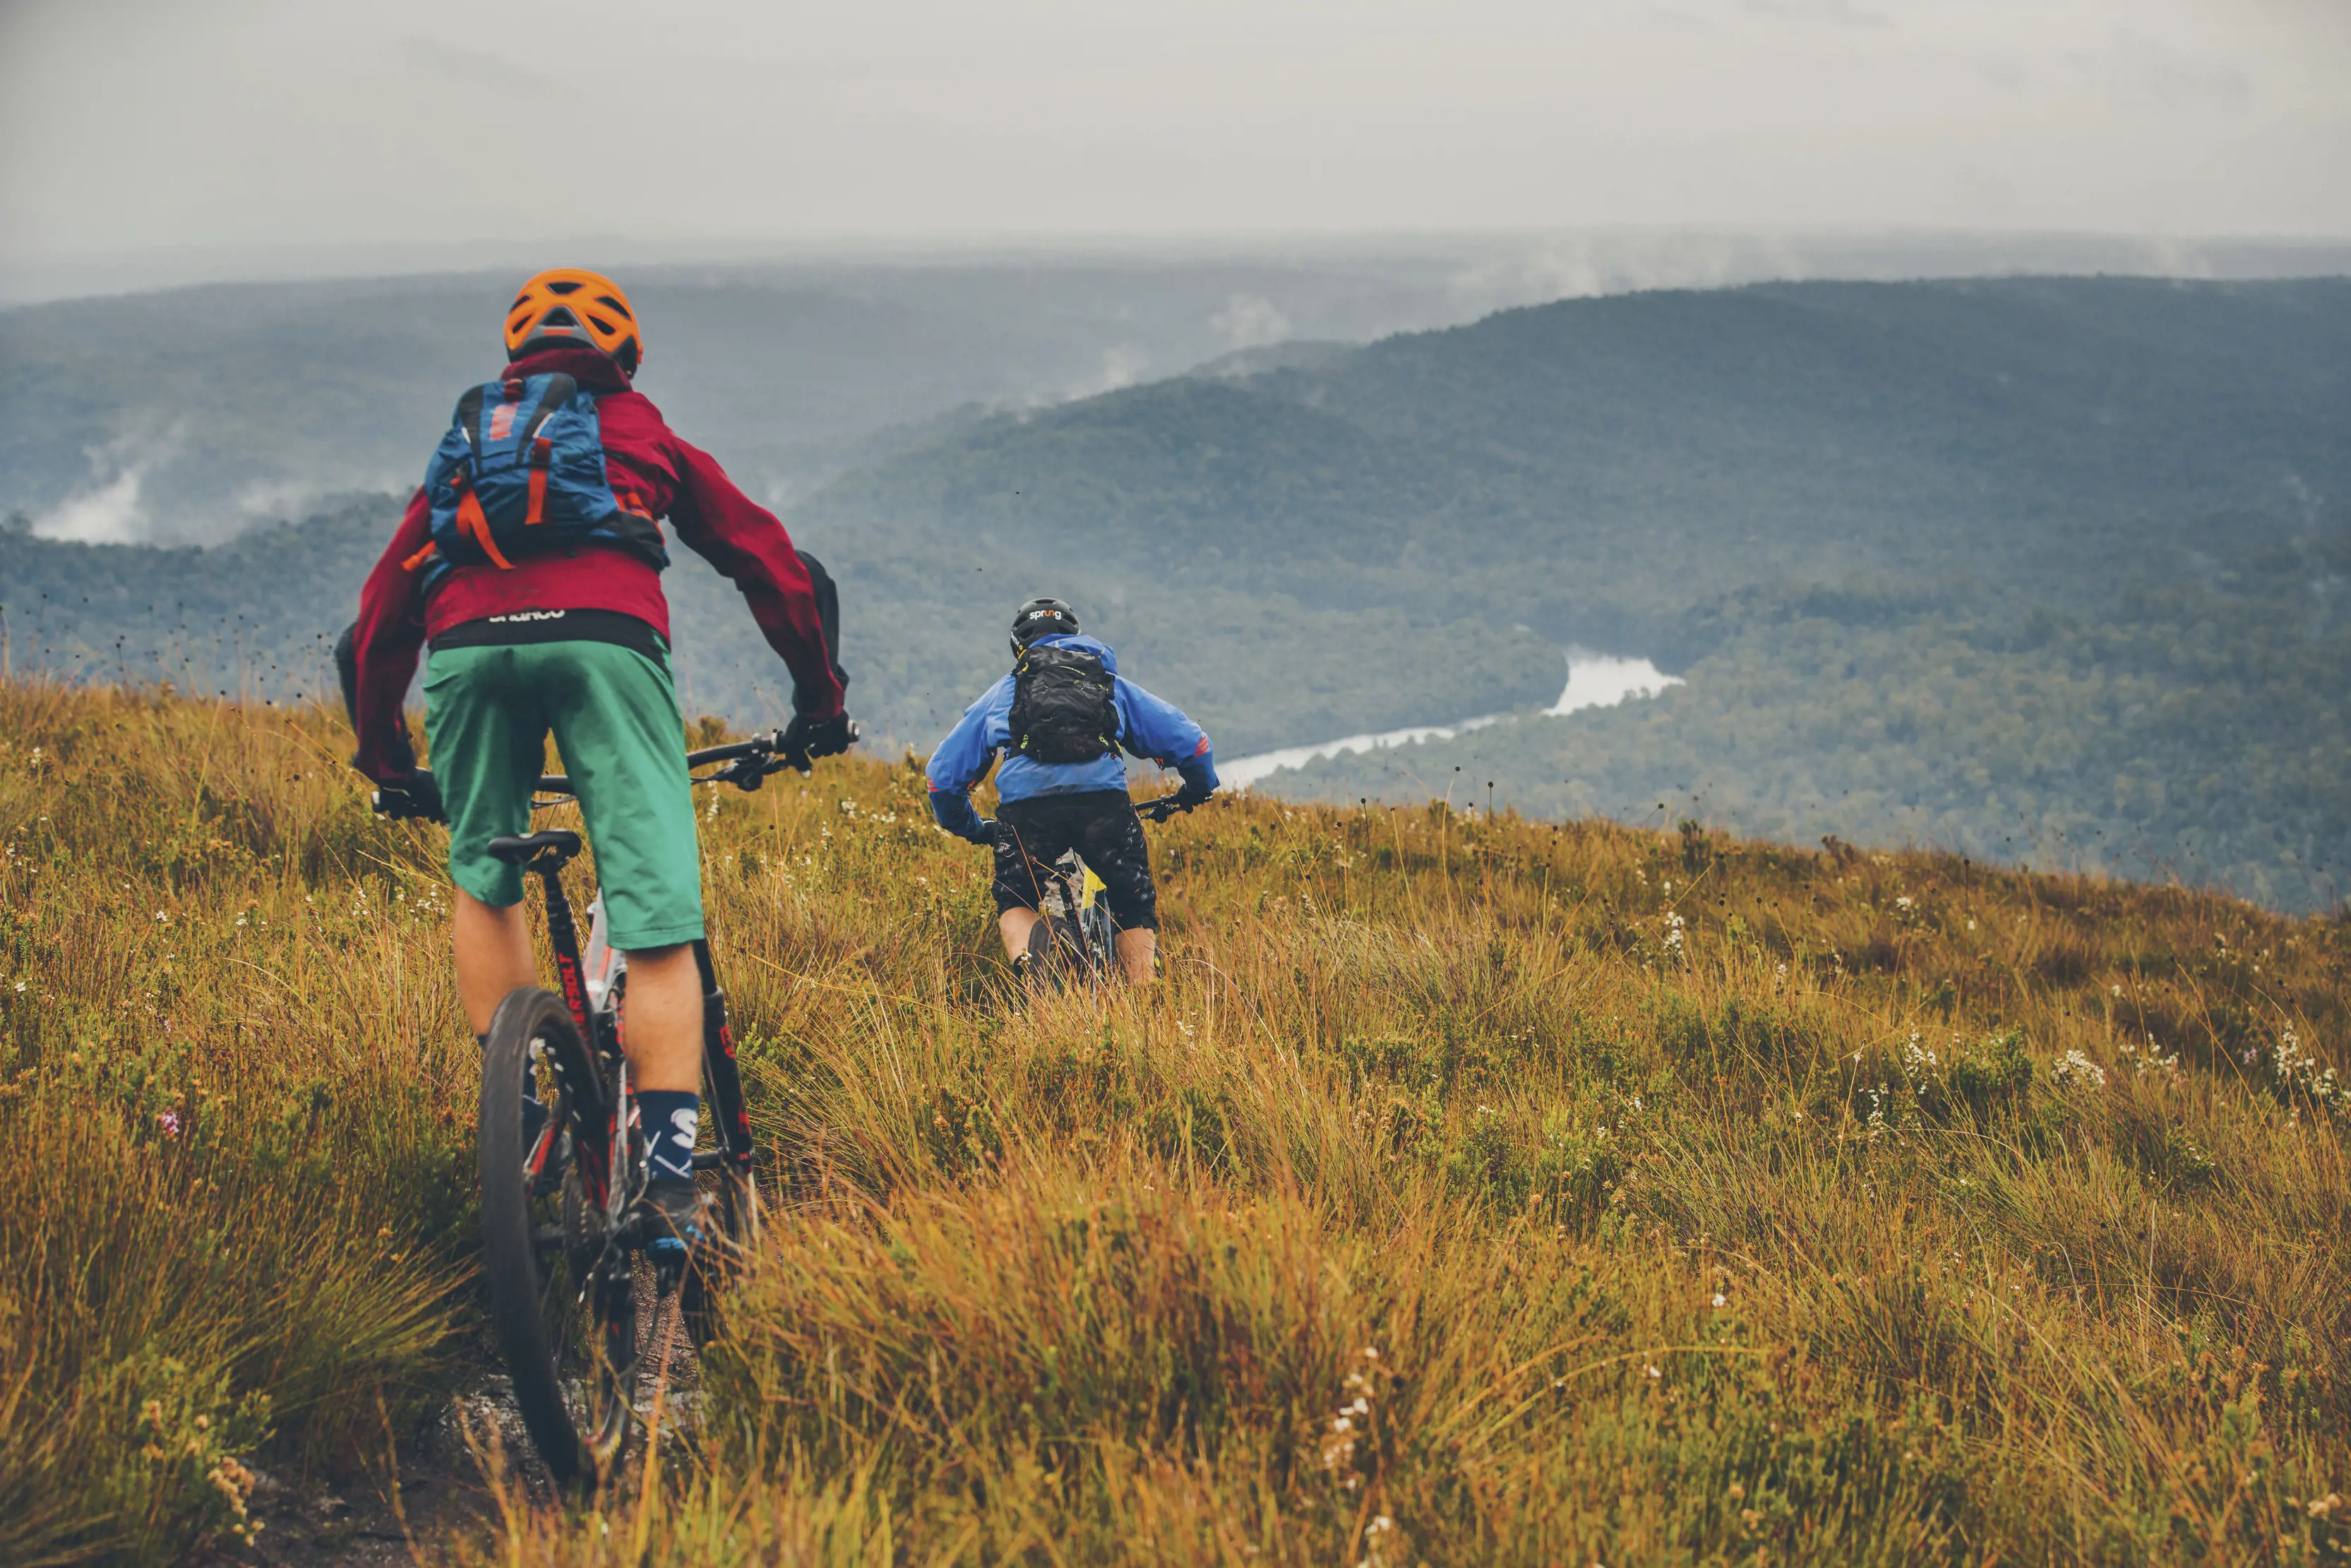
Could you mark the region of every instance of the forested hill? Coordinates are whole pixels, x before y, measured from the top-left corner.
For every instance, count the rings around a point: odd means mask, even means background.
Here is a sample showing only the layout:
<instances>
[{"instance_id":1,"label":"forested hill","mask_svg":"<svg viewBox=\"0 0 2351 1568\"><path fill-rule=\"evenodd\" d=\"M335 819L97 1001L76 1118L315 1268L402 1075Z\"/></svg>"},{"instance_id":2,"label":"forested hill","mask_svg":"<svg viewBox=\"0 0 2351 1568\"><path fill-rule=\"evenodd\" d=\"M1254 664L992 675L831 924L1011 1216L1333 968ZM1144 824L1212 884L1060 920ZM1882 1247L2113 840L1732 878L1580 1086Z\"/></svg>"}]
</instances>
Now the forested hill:
<instances>
[{"instance_id":1,"label":"forested hill","mask_svg":"<svg viewBox=\"0 0 2351 1568\"><path fill-rule=\"evenodd\" d=\"M1167 382L986 427L837 483L800 513L811 532L912 538L1041 559L1113 562L1139 580L1277 588L1332 607L1378 602L1528 624L1554 640L1693 654L1711 600L1753 582L1892 576L1934 587L2075 602L2103 598L2120 576L2199 574L2216 551L2301 538L2351 482L2351 281L2196 285L2098 278L1902 284L1805 284L1577 300L1498 314L1468 328L1401 337L1261 374Z\"/></svg>"}]
</instances>

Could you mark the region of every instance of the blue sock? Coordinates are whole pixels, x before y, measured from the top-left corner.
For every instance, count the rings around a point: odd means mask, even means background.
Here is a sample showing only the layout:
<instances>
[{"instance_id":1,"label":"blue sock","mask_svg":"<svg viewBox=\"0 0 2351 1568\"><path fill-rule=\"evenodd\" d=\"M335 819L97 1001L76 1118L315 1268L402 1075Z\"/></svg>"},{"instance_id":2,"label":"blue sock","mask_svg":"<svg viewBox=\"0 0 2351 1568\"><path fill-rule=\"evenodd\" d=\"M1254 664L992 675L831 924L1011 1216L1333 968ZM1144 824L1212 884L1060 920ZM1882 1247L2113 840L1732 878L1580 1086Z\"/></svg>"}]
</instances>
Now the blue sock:
<instances>
[{"instance_id":1,"label":"blue sock","mask_svg":"<svg viewBox=\"0 0 2351 1568\"><path fill-rule=\"evenodd\" d=\"M699 1101L696 1092L644 1090L637 1093L641 1125L646 1144L649 1179L693 1180L693 1152L698 1128Z\"/></svg>"}]
</instances>

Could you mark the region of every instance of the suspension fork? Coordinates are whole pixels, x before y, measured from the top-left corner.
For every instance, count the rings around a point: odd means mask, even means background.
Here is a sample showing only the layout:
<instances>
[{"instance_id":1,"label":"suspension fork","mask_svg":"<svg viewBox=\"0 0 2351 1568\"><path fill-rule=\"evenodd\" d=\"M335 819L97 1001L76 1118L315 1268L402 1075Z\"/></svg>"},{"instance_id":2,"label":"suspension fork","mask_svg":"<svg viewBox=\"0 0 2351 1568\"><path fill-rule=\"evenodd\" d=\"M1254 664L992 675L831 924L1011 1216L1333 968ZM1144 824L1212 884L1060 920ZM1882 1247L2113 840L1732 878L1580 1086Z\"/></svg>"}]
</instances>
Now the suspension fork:
<instances>
[{"instance_id":1,"label":"suspension fork","mask_svg":"<svg viewBox=\"0 0 2351 1568\"><path fill-rule=\"evenodd\" d=\"M694 946L704 998L705 1068L709 1080L726 1166L738 1174L748 1174L753 1161L753 1141L733 1037L726 1015L725 992L719 985L706 939L695 939Z\"/></svg>"}]
</instances>

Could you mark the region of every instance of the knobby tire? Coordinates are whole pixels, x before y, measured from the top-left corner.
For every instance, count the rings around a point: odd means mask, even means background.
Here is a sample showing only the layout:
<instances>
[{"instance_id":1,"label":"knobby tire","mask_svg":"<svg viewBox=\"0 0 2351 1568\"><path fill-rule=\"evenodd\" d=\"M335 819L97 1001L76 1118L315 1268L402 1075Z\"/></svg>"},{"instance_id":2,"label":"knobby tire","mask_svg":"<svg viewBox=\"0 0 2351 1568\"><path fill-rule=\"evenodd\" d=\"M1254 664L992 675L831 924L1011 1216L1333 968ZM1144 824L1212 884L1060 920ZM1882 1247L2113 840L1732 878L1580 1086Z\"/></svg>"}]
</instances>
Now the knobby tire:
<instances>
[{"instance_id":1,"label":"knobby tire","mask_svg":"<svg viewBox=\"0 0 2351 1568\"><path fill-rule=\"evenodd\" d=\"M576 1162L559 1170L560 1185L532 1180L524 1130L523 1086L536 1083L554 1128L601 1125L607 1113L595 1092L603 1083L561 998L538 988L521 988L501 1001L486 1040L479 1129L484 1270L489 1286L492 1317L517 1406L535 1447L558 1482L598 1481L617 1459L627 1437L639 1376L632 1255L622 1255L615 1276L589 1288L590 1270L604 1254L605 1216L587 1204ZM549 1071L534 1062L530 1047L543 1041ZM579 1384L577 1402L567 1398L566 1382Z\"/></svg>"}]
</instances>

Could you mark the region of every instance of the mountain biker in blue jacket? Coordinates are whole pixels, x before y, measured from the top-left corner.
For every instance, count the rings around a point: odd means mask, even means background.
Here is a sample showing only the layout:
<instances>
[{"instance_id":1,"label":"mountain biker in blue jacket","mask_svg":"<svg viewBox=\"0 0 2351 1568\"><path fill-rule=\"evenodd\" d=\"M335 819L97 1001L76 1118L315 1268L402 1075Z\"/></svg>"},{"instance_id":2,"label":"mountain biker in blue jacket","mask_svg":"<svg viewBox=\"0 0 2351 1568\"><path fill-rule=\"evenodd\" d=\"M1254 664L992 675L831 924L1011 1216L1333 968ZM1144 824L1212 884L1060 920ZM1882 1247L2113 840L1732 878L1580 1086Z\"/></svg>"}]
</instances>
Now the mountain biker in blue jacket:
<instances>
[{"instance_id":1,"label":"mountain biker in blue jacket","mask_svg":"<svg viewBox=\"0 0 2351 1568\"><path fill-rule=\"evenodd\" d=\"M941 829L995 850L994 888L1001 937L1017 971L1028 975L1051 949L1038 905L1051 863L1073 846L1100 878L1117 929L1117 955L1127 980L1147 984L1154 973L1157 916L1147 845L1128 793L1123 751L1177 769L1185 781L1175 800L1185 810L1208 800L1218 785L1209 737L1180 710L1116 674L1116 653L1104 643L1081 633L1074 611L1059 600L1035 599L1023 605L1014 623L1011 646L1017 662L1032 650L1061 650L1099 659L1114 735L1102 737L1103 754L1080 762L1044 761L1022 753L1025 737L1016 735L1015 710L1020 675L1008 673L971 706L930 758L927 768L931 807ZM993 822L977 815L969 793L998 756L998 817Z\"/></svg>"}]
</instances>

